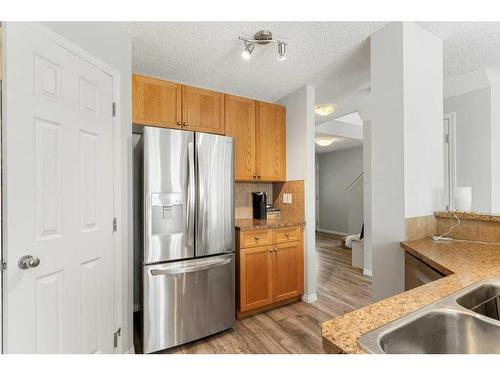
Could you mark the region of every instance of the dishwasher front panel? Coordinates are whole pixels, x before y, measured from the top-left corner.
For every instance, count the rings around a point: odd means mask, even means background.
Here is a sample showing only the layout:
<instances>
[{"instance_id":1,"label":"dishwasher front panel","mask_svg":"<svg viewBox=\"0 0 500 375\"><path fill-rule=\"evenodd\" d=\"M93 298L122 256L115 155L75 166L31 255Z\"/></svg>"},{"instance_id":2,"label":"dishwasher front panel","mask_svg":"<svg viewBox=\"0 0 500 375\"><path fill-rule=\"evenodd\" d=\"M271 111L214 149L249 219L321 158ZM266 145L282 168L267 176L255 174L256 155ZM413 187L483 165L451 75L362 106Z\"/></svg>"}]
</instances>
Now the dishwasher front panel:
<instances>
[{"instance_id":1,"label":"dishwasher front panel","mask_svg":"<svg viewBox=\"0 0 500 375\"><path fill-rule=\"evenodd\" d=\"M144 287L144 300L143 341L144 353L150 353L176 346L213 334L232 327L235 321L235 265L234 254L224 255L165 264L145 266L143 275Z\"/></svg>"},{"instance_id":2,"label":"dishwasher front panel","mask_svg":"<svg viewBox=\"0 0 500 375\"><path fill-rule=\"evenodd\" d=\"M445 276L444 275L430 266L418 259L414 256L406 252L405 253L405 291L407 291L428 283L439 279Z\"/></svg>"}]
</instances>

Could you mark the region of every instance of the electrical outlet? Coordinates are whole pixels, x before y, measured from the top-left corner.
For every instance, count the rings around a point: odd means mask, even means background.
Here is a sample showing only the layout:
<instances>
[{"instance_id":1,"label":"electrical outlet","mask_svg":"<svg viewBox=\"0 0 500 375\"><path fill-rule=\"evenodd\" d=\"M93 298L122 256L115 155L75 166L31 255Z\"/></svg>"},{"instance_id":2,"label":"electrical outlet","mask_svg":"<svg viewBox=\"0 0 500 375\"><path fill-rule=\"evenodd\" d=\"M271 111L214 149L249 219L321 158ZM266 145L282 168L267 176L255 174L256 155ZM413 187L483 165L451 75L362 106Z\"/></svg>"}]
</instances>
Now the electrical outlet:
<instances>
[{"instance_id":1,"label":"electrical outlet","mask_svg":"<svg viewBox=\"0 0 500 375\"><path fill-rule=\"evenodd\" d=\"M283 203L287 204L291 204L292 202L292 194L286 193L284 194L283 195Z\"/></svg>"}]
</instances>

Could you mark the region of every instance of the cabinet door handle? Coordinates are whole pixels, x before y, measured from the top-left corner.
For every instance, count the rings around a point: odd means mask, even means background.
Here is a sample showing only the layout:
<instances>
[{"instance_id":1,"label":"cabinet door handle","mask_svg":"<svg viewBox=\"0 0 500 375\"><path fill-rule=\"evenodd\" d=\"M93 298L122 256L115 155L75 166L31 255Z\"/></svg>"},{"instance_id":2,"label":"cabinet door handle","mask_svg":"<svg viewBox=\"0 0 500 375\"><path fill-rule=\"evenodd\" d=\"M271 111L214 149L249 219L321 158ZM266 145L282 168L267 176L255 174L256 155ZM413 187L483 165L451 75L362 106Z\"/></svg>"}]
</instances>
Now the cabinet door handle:
<instances>
[{"instance_id":1,"label":"cabinet door handle","mask_svg":"<svg viewBox=\"0 0 500 375\"><path fill-rule=\"evenodd\" d=\"M260 237L259 236L255 236L255 240L258 240L256 241L260 240Z\"/></svg>"},{"instance_id":2,"label":"cabinet door handle","mask_svg":"<svg viewBox=\"0 0 500 375\"><path fill-rule=\"evenodd\" d=\"M182 125L181 121L177 121L177 125L180 126Z\"/></svg>"},{"instance_id":3,"label":"cabinet door handle","mask_svg":"<svg viewBox=\"0 0 500 375\"><path fill-rule=\"evenodd\" d=\"M277 252L279 250L276 248L274 248L274 252Z\"/></svg>"},{"instance_id":4,"label":"cabinet door handle","mask_svg":"<svg viewBox=\"0 0 500 375\"><path fill-rule=\"evenodd\" d=\"M182 125L184 126L188 126L188 123L187 122L183 122Z\"/></svg>"},{"instance_id":5,"label":"cabinet door handle","mask_svg":"<svg viewBox=\"0 0 500 375\"><path fill-rule=\"evenodd\" d=\"M286 237L289 237L289 233L287 233L289 232L285 233Z\"/></svg>"},{"instance_id":6,"label":"cabinet door handle","mask_svg":"<svg viewBox=\"0 0 500 375\"><path fill-rule=\"evenodd\" d=\"M253 175L254 180L256 177L256 175Z\"/></svg>"}]
</instances>

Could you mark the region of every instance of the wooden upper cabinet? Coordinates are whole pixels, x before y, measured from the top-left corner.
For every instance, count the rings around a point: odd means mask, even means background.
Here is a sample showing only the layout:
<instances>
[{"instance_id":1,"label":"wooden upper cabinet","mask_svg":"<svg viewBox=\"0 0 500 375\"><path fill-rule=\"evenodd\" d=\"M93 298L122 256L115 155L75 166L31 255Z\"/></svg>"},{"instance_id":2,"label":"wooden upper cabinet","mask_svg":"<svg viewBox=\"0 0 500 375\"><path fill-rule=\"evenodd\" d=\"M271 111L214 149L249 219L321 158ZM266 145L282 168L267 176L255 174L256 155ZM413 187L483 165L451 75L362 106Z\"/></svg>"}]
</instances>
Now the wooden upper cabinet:
<instances>
[{"instance_id":1,"label":"wooden upper cabinet","mask_svg":"<svg viewBox=\"0 0 500 375\"><path fill-rule=\"evenodd\" d=\"M183 126L185 130L224 134L225 132L224 109L224 94L208 90L182 85L182 118Z\"/></svg>"},{"instance_id":2,"label":"wooden upper cabinet","mask_svg":"<svg viewBox=\"0 0 500 375\"><path fill-rule=\"evenodd\" d=\"M267 182L286 181L286 114L285 107L268 103L258 102L254 100L175 83L140 75L134 73L132 77L133 124L154 126L228 135L234 138L235 148L235 181L263 181Z\"/></svg>"},{"instance_id":3,"label":"wooden upper cabinet","mask_svg":"<svg viewBox=\"0 0 500 375\"><path fill-rule=\"evenodd\" d=\"M182 85L141 75L133 74L132 79L132 94L133 106L132 111L133 123L137 124L173 128L181 128L181 89Z\"/></svg>"},{"instance_id":4,"label":"wooden upper cabinet","mask_svg":"<svg viewBox=\"0 0 500 375\"><path fill-rule=\"evenodd\" d=\"M256 145L257 179L261 181L286 181L286 122L285 115L286 117L285 107L269 103L257 102L256 117Z\"/></svg>"},{"instance_id":5,"label":"wooden upper cabinet","mask_svg":"<svg viewBox=\"0 0 500 375\"><path fill-rule=\"evenodd\" d=\"M255 180L256 176L256 162L255 149L256 141L255 136L256 132L255 125L256 108L255 101L250 99L229 95L225 95L225 117L226 135L234 138L235 179L241 181Z\"/></svg>"}]
</instances>

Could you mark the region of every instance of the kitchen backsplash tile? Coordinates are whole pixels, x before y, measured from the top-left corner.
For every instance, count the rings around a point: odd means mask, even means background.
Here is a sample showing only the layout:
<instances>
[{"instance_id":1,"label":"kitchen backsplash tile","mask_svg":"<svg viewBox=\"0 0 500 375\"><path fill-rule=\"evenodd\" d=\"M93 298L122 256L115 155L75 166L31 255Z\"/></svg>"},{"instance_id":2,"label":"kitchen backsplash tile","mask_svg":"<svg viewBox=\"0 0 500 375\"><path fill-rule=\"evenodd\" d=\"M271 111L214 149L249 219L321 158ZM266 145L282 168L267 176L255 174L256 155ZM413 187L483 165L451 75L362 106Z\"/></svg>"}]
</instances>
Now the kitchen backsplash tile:
<instances>
[{"instance_id":1,"label":"kitchen backsplash tile","mask_svg":"<svg viewBox=\"0 0 500 375\"><path fill-rule=\"evenodd\" d=\"M252 192L262 191L267 193L268 203L273 203L273 183L249 183L239 182L235 184L235 189L234 193L235 203L235 219L253 218L252 199Z\"/></svg>"},{"instance_id":2,"label":"kitchen backsplash tile","mask_svg":"<svg viewBox=\"0 0 500 375\"><path fill-rule=\"evenodd\" d=\"M263 191L267 193L268 199L268 203L281 210L281 218L285 220L292 220L303 221L305 216L304 213L304 180L297 180L291 181L271 183L242 183L244 182L235 183L235 190L234 194L235 200L235 219L245 219L253 217L252 200L251 192ZM292 194L292 204L287 204L283 203L283 194Z\"/></svg>"},{"instance_id":3,"label":"kitchen backsplash tile","mask_svg":"<svg viewBox=\"0 0 500 375\"><path fill-rule=\"evenodd\" d=\"M406 240L413 240L427 237L432 236L437 232L437 225L436 218L432 215L423 216L410 218L406 218Z\"/></svg>"},{"instance_id":4,"label":"kitchen backsplash tile","mask_svg":"<svg viewBox=\"0 0 500 375\"><path fill-rule=\"evenodd\" d=\"M273 184L273 195L274 197L273 206L281 209L281 218L303 221L305 217L304 210L304 180L293 180L295 181L278 182ZM283 203L283 194L292 194L292 204Z\"/></svg>"}]
</instances>

